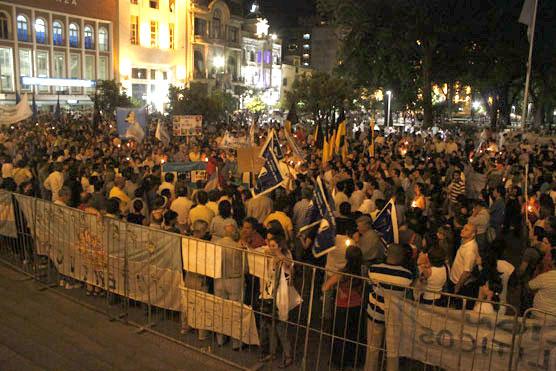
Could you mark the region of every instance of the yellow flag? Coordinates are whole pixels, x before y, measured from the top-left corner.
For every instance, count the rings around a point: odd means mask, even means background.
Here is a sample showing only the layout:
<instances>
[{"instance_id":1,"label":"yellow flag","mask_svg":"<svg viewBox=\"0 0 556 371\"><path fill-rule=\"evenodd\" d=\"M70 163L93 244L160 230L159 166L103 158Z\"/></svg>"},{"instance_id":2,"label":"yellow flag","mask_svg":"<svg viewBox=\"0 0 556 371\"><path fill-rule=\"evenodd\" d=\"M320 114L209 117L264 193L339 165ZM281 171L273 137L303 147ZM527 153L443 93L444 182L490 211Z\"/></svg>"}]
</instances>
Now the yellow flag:
<instances>
[{"instance_id":1,"label":"yellow flag","mask_svg":"<svg viewBox=\"0 0 556 371\"><path fill-rule=\"evenodd\" d=\"M332 159L335 154L335 144L337 133L337 128L333 133L331 138L329 140L329 157Z\"/></svg>"},{"instance_id":2,"label":"yellow flag","mask_svg":"<svg viewBox=\"0 0 556 371\"><path fill-rule=\"evenodd\" d=\"M341 149L341 153L343 162L345 163L346 159L347 160L349 148L348 140L347 136L345 136L343 145Z\"/></svg>"},{"instance_id":3,"label":"yellow flag","mask_svg":"<svg viewBox=\"0 0 556 371\"><path fill-rule=\"evenodd\" d=\"M329 145L327 136L325 136L324 139L323 147L322 152L322 160L323 164L325 164L329 161L330 151L330 147Z\"/></svg>"},{"instance_id":4,"label":"yellow flag","mask_svg":"<svg viewBox=\"0 0 556 371\"><path fill-rule=\"evenodd\" d=\"M345 120L341 122L340 123L338 127L336 136L335 141L335 148L334 152L337 154L340 154L342 150L346 135L346 124Z\"/></svg>"}]
</instances>

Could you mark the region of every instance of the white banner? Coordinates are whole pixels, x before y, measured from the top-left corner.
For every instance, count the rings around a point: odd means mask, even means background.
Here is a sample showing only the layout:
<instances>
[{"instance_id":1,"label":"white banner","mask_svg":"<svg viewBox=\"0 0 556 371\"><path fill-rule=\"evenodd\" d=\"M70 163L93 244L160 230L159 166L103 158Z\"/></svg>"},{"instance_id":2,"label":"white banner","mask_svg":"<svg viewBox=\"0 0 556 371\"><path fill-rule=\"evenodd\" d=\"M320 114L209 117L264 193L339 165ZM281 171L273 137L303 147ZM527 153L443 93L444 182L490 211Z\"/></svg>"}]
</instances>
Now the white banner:
<instances>
[{"instance_id":1,"label":"white banner","mask_svg":"<svg viewBox=\"0 0 556 371\"><path fill-rule=\"evenodd\" d=\"M182 292L183 310L186 315L188 325L197 329L201 329L223 334L239 340L246 344L259 345L259 338L254 313L252 308L239 302L228 300L203 292L182 287Z\"/></svg>"},{"instance_id":2,"label":"white banner","mask_svg":"<svg viewBox=\"0 0 556 371\"><path fill-rule=\"evenodd\" d=\"M17 231L15 219L15 214L12 199L11 193L5 192L0 192L0 235L13 238L17 238Z\"/></svg>"},{"instance_id":3,"label":"white banner","mask_svg":"<svg viewBox=\"0 0 556 371\"><path fill-rule=\"evenodd\" d=\"M272 269L273 255L264 255L268 253L268 248L264 247L260 247L251 251L249 249L247 252L247 259L249 271L250 274L265 280L268 280L273 273Z\"/></svg>"},{"instance_id":4,"label":"white banner","mask_svg":"<svg viewBox=\"0 0 556 371\"><path fill-rule=\"evenodd\" d=\"M459 310L422 305L410 300L387 295L386 342L388 357L405 357L418 360L426 364L437 366L445 370L474 371L486 370L497 371L506 371L510 369L510 363L518 362L517 370L551 370L556 358L556 321L541 324L534 320L527 320L525 329L521 325L521 318L516 322L512 316L499 316L495 314L481 314L470 311L463 312ZM518 333L523 330L521 349L517 349L517 335L514 344L513 333ZM512 346L515 346L512 360Z\"/></svg>"},{"instance_id":5,"label":"white banner","mask_svg":"<svg viewBox=\"0 0 556 371\"><path fill-rule=\"evenodd\" d=\"M174 136L198 136L202 135L202 125L203 115L176 115L172 117L173 133Z\"/></svg>"},{"instance_id":6,"label":"white banner","mask_svg":"<svg viewBox=\"0 0 556 371\"><path fill-rule=\"evenodd\" d=\"M24 94L21 100L17 105L9 106L4 105L0 106L0 125L10 125L26 119L32 116L33 114L28 102L28 98L27 94Z\"/></svg>"},{"instance_id":7,"label":"white banner","mask_svg":"<svg viewBox=\"0 0 556 371\"><path fill-rule=\"evenodd\" d=\"M219 278L222 276L222 247L209 242L183 237L182 240L182 252L183 270L194 273L197 273L208 277Z\"/></svg>"}]
</instances>

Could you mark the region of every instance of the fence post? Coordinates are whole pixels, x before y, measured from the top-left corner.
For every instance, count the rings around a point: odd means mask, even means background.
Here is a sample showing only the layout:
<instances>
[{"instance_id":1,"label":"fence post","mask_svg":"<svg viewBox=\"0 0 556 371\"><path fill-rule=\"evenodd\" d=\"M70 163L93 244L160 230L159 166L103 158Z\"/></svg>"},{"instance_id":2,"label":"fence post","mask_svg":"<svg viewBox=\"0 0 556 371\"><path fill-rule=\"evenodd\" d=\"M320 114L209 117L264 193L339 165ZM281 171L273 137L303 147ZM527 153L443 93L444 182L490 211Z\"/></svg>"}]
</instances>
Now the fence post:
<instances>
[{"instance_id":1,"label":"fence post","mask_svg":"<svg viewBox=\"0 0 556 371\"><path fill-rule=\"evenodd\" d=\"M305 371L307 366L307 354L308 350L309 334L311 326L312 308L313 306L315 281L316 271L314 266L312 269L311 287L310 292L309 303L307 319L307 325L305 338L304 349L301 367L302 370Z\"/></svg>"}]
</instances>

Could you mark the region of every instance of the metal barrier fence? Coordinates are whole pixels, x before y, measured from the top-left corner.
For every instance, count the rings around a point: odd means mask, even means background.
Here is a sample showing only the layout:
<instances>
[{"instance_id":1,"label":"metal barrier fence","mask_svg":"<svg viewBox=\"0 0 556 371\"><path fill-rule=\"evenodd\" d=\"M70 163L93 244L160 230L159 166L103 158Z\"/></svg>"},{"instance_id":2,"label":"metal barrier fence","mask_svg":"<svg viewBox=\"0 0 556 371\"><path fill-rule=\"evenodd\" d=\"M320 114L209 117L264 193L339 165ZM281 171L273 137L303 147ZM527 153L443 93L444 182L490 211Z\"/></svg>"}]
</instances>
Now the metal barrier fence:
<instances>
[{"instance_id":1,"label":"metal barrier fence","mask_svg":"<svg viewBox=\"0 0 556 371\"><path fill-rule=\"evenodd\" d=\"M231 240L207 241L154 229L16 194L0 192L0 259L24 271L38 281L106 314L112 320L120 320L137 326L139 333L147 331L206 353L238 368L251 369L274 369L284 365L289 369L322 369L407 370L426 369L432 366L452 370L552 370L554 366L556 336L555 315L530 309L522 319L512 306L450 294L429 292L412 287L373 282L367 278L336 272L298 261L280 260L269 251L245 250ZM422 301L424 292L437 299L428 305ZM370 297L383 297L383 303L368 304Z\"/></svg>"}]
</instances>

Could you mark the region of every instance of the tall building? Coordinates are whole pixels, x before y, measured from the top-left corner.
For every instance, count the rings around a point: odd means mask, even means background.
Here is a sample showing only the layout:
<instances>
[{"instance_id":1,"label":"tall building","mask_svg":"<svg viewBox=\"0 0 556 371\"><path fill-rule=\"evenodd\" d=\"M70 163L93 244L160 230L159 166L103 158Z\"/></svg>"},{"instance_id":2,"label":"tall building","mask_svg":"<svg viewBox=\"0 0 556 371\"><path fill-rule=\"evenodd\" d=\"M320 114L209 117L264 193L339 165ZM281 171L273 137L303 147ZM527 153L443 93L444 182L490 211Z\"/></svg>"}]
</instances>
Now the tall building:
<instances>
[{"instance_id":1,"label":"tall building","mask_svg":"<svg viewBox=\"0 0 556 371\"><path fill-rule=\"evenodd\" d=\"M339 32L337 28L326 24L322 24L312 28L311 37L311 44L312 48L311 59L311 67L317 71L330 73L338 64L338 55L340 44Z\"/></svg>"},{"instance_id":2,"label":"tall building","mask_svg":"<svg viewBox=\"0 0 556 371\"><path fill-rule=\"evenodd\" d=\"M150 105L156 110L163 111L167 100L169 84L184 86L188 78L188 71L186 67L186 61L188 50L188 34L187 21L190 10L190 0L119 0L119 46L118 79L129 95L137 100Z\"/></svg>"},{"instance_id":3,"label":"tall building","mask_svg":"<svg viewBox=\"0 0 556 371\"><path fill-rule=\"evenodd\" d=\"M294 55L285 57L282 66L282 80L280 89L280 93L281 105L284 107L286 104L287 93L292 91L294 82L300 79L311 76L314 70L310 68L303 65L299 56Z\"/></svg>"},{"instance_id":4,"label":"tall building","mask_svg":"<svg viewBox=\"0 0 556 371\"><path fill-rule=\"evenodd\" d=\"M0 1L0 103L13 103L16 93L35 93L38 105L55 104L59 97L61 104L90 105L91 101L88 95L94 91L94 80L114 78L114 59L118 57L115 39L117 19L116 0L54 0L50 1L32 0L17 0L13 1Z\"/></svg>"},{"instance_id":5,"label":"tall building","mask_svg":"<svg viewBox=\"0 0 556 371\"><path fill-rule=\"evenodd\" d=\"M245 20L242 37L243 57L241 74L245 87L259 93L263 102L269 106L274 106L280 101L280 96L282 77L282 45L281 41L276 34L269 32L269 27L267 19L255 16Z\"/></svg>"},{"instance_id":6,"label":"tall building","mask_svg":"<svg viewBox=\"0 0 556 371\"><path fill-rule=\"evenodd\" d=\"M206 84L208 90L217 87L232 91L241 84L241 58L242 52L241 41L241 32L243 20L242 2L238 0L191 0L191 9L187 16L188 51L186 67L188 80L193 82Z\"/></svg>"}]
</instances>

